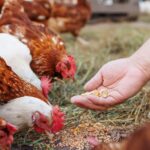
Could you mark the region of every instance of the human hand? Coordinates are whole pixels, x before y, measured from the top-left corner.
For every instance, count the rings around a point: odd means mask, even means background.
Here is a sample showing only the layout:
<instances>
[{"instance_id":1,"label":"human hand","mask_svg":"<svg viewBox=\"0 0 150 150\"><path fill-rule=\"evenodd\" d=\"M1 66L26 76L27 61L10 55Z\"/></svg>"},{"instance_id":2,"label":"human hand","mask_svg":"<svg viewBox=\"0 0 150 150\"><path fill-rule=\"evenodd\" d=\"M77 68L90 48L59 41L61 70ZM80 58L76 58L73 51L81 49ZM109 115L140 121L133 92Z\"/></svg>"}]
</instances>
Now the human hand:
<instances>
[{"instance_id":1,"label":"human hand","mask_svg":"<svg viewBox=\"0 0 150 150\"><path fill-rule=\"evenodd\" d=\"M105 110L111 107L121 103L125 101L127 99L135 95L145 84L148 80L148 79L144 71L141 66L129 57L129 58L120 59L115 61L110 62L104 65L99 71L84 87L86 91L91 91L96 90L96 89L100 91L103 89L107 89L109 93L108 97L101 97L90 95L81 95L75 96L71 98L71 102L75 104L80 107L96 110Z\"/></svg>"}]
</instances>

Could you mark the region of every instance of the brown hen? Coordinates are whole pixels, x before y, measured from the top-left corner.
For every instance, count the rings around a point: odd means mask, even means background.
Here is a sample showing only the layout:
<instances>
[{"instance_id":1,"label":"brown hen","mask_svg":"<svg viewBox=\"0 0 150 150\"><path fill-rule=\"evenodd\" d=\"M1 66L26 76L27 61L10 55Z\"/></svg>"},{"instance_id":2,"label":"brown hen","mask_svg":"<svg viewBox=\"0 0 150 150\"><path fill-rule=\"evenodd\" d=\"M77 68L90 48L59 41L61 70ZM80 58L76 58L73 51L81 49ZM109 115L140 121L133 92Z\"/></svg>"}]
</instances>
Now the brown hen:
<instances>
[{"instance_id":1,"label":"brown hen","mask_svg":"<svg viewBox=\"0 0 150 150\"><path fill-rule=\"evenodd\" d=\"M24 9L22 5L22 0L6 0L3 6L0 21L0 32L2 32L9 33L14 35L20 40L26 44L29 48L32 56L31 67L34 72L40 77L44 76L48 76L50 78L54 77L65 78L74 78L75 73L76 71L76 67L75 62L73 57L68 55L67 54L64 44L60 37L41 24L33 23L32 22L28 17L24 11Z\"/></svg>"},{"instance_id":2,"label":"brown hen","mask_svg":"<svg viewBox=\"0 0 150 150\"><path fill-rule=\"evenodd\" d=\"M80 31L85 25L90 18L91 16L91 9L90 5L87 0L55 0L55 2L53 5L52 14L49 21L49 26L55 30L59 32L71 32L75 37L78 36Z\"/></svg>"}]
</instances>

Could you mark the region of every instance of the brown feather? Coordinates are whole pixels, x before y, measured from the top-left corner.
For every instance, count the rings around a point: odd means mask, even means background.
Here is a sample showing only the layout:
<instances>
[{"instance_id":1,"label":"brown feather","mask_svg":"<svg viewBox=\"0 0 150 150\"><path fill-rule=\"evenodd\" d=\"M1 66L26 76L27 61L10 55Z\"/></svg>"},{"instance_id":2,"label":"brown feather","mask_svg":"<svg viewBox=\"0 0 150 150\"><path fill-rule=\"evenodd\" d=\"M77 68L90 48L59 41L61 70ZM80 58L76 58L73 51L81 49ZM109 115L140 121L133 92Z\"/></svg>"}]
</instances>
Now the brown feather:
<instances>
[{"instance_id":1,"label":"brown feather","mask_svg":"<svg viewBox=\"0 0 150 150\"><path fill-rule=\"evenodd\" d=\"M12 70L6 63L3 58L0 57L0 101L1 103L5 103L13 99L24 96L32 96L40 99L46 102L48 102L48 101L38 89L32 85L26 82L16 75Z\"/></svg>"},{"instance_id":2,"label":"brown feather","mask_svg":"<svg viewBox=\"0 0 150 150\"><path fill-rule=\"evenodd\" d=\"M33 21L44 22L48 20L49 17L50 19L52 9L50 1L52 0L37 0L27 1L23 0L23 3L22 4L25 10L25 11L30 19Z\"/></svg>"},{"instance_id":3,"label":"brown feather","mask_svg":"<svg viewBox=\"0 0 150 150\"><path fill-rule=\"evenodd\" d=\"M30 1L22 0L22 4L25 10L25 11L30 19L33 21L35 21L45 23L47 22L48 18L50 18L52 9L52 6L50 2L52 0L34 0ZM0 0L0 9L1 9L4 3L4 0Z\"/></svg>"}]
</instances>

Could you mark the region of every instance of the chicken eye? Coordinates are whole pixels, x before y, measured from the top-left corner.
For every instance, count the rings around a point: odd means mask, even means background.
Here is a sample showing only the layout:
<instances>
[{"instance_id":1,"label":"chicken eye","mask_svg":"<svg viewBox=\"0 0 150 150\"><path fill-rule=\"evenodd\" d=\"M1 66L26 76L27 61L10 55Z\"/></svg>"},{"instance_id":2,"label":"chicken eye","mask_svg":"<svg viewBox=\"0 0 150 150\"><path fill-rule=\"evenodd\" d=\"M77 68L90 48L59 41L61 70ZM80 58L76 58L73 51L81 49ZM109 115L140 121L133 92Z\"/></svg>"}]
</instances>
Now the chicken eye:
<instances>
[{"instance_id":1,"label":"chicken eye","mask_svg":"<svg viewBox=\"0 0 150 150\"><path fill-rule=\"evenodd\" d=\"M47 124L48 122L48 118L44 118L40 121L44 124Z\"/></svg>"},{"instance_id":2,"label":"chicken eye","mask_svg":"<svg viewBox=\"0 0 150 150\"><path fill-rule=\"evenodd\" d=\"M63 70L67 70L67 67L65 66L63 66Z\"/></svg>"},{"instance_id":3,"label":"chicken eye","mask_svg":"<svg viewBox=\"0 0 150 150\"><path fill-rule=\"evenodd\" d=\"M69 71L70 67L71 69L71 64L68 62L67 61L66 65Z\"/></svg>"},{"instance_id":4,"label":"chicken eye","mask_svg":"<svg viewBox=\"0 0 150 150\"><path fill-rule=\"evenodd\" d=\"M47 120L42 120L42 124L43 122L44 124L47 123Z\"/></svg>"}]
</instances>

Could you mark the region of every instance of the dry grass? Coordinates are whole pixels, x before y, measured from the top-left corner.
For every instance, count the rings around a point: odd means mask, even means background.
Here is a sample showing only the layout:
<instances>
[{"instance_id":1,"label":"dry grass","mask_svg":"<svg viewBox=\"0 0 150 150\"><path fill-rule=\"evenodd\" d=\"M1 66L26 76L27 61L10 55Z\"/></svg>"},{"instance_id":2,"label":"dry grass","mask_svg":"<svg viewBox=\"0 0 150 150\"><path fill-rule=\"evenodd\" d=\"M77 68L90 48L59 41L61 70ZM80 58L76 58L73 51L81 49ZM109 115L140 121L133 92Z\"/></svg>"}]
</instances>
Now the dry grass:
<instances>
[{"instance_id":1,"label":"dry grass","mask_svg":"<svg viewBox=\"0 0 150 150\"><path fill-rule=\"evenodd\" d=\"M77 128L80 124L89 122L94 124L96 123L100 123L108 129L117 128L127 130L130 128L128 127L134 128L134 126L141 124L147 120L148 120L150 103L149 104L150 90L148 85L140 91L137 95L129 100L123 104L104 112L94 112L89 110L85 110L78 108L70 103L70 97L74 95L79 94L83 92L83 86L98 70L102 65L109 61L122 57L126 57L132 54L145 40L149 38L150 34L150 27L143 25L139 25L137 26L132 24L122 23L120 24L108 24L88 26L82 31L81 36L83 38L90 43L87 45L83 45L76 41L74 39L71 35L62 35L65 41L69 52L75 56L77 63L78 69L75 82L71 81L66 81L58 83L59 82L55 83L53 91L50 95L51 101L54 104L59 104L66 113L66 126L63 132L58 135L55 135L55 139L61 136L65 130L68 132L73 128ZM20 145L31 145L26 149L30 150L30 148L36 150L48 150L52 149L49 140L45 136L36 134L32 131L27 133L22 133L17 135L15 144ZM101 132L102 128L98 128L99 132ZM51 138L56 142L53 137ZM72 134L72 132L69 133ZM72 137L72 135L69 136Z\"/></svg>"}]
</instances>

